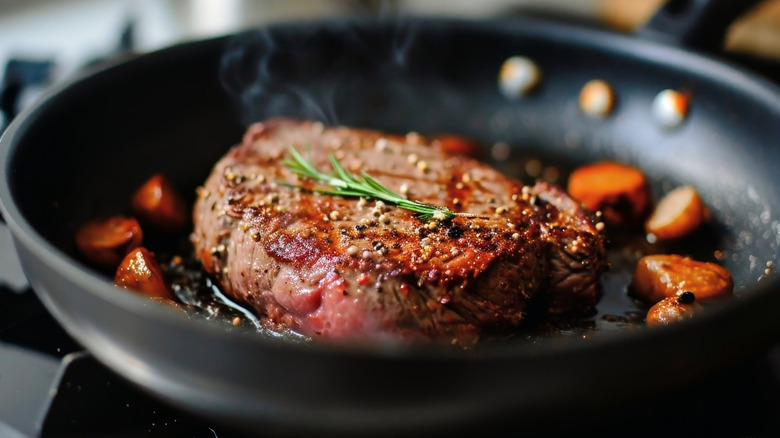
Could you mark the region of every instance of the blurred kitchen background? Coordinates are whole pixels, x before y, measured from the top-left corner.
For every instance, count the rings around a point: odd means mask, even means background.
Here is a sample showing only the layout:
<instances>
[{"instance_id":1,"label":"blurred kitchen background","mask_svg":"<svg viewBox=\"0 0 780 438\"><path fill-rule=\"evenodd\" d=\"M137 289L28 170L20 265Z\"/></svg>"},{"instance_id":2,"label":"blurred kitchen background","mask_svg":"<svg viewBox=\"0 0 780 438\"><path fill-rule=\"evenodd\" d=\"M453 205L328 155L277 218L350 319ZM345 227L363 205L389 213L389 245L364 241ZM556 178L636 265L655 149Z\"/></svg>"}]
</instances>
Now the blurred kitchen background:
<instances>
[{"instance_id":1,"label":"blurred kitchen background","mask_svg":"<svg viewBox=\"0 0 780 438\"><path fill-rule=\"evenodd\" d=\"M90 64L135 53L143 53L183 41L220 35L275 21L349 15L394 16L406 14L443 15L475 18L529 14L558 17L628 32L642 24L665 0L210 0L0 0L0 127L1 131L9 115L34 100L41 90ZM767 0L732 27L726 42L726 48L733 52L747 53L764 58L780 60L780 0Z\"/></svg>"}]
</instances>

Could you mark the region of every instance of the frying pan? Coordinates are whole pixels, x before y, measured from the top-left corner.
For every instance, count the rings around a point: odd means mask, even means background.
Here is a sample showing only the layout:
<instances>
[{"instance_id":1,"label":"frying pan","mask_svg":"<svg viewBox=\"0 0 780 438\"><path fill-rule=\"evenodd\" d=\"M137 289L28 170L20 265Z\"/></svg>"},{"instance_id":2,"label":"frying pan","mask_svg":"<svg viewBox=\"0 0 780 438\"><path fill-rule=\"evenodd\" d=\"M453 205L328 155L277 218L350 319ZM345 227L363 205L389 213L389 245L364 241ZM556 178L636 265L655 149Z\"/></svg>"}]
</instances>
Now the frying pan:
<instances>
[{"instance_id":1,"label":"frying pan","mask_svg":"<svg viewBox=\"0 0 780 438\"><path fill-rule=\"evenodd\" d=\"M749 2L674 2L662 9L639 36L623 35L567 24L528 19L485 21L421 18L284 23L234 37L183 44L94 72L59 87L16 119L2 138L3 181L0 199L20 260L37 295L66 330L106 366L163 400L240 430L344 435L453 432L498 425L528 428L559 422L561 417L655 394L702 379L776 342L780 333L780 279L763 269L777 261L780 149L775 144L780 112L780 91L769 82L708 55L677 47L677 42L706 50L719 41L732 17ZM497 164L509 172L517 171L518 157L539 156L565 167L608 158L641 166L652 181L655 196L683 183L697 186L712 212L712 222L692 249L706 255L718 248L735 280L735 298L708 306L699 317L659 329L597 330L587 336L513 337L464 351L438 346L308 344L225 326L176 311L112 286L106 276L82 263L71 249L75 227L89 219L126 211L131 193L154 172L162 171L190 196L222 153L239 140L247 122L280 115L399 132L450 132L510 146L510 158ZM498 91L495 78L502 61L516 54L536 60L544 76L536 92L522 99L508 99ZM693 98L687 119L673 130L657 126L650 108L655 94L666 88L683 89ZM575 101L582 85L595 77L607 80L617 92L614 114L600 120L582 115Z\"/></svg>"}]
</instances>

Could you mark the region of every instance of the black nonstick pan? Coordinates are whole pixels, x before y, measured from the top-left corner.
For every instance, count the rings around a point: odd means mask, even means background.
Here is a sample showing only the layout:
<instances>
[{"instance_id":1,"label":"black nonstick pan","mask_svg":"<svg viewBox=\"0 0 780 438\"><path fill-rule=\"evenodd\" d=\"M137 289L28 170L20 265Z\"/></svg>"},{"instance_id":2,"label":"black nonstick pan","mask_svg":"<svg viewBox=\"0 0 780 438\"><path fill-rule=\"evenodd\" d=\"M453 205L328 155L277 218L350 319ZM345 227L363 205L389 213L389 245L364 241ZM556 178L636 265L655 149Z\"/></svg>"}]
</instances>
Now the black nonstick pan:
<instances>
[{"instance_id":1,"label":"black nonstick pan","mask_svg":"<svg viewBox=\"0 0 780 438\"><path fill-rule=\"evenodd\" d=\"M574 416L656 394L707 377L776 342L780 335L780 278L771 270L778 258L780 187L780 149L776 145L780 114L780 90L769 82L708 55L675 45L713 46L744 2L676 2L671 2L639 36L627 36L570 25L527 19L480 21L422 18L314 22L281 24L234 37L183 44L104 69L61 86L14 120L2 139L3 181L0 200L21 261L36 293L65 329L101 362L144 389L170 403L244 431L331 434L428 434L491 427L544 427ZM235 328L178 311L113 286L109 278L81 262L73 249L73 233L85 220L127 211L130 194L154 172L164 172L191 198L218 158L240 139L246 123L276 115L398 132L453 133L509 147L494 164L520 178L530 157L560 170L560 184L571 167L605 158L637 165L650 177L656 197L682 183L696 186L711 210L711 222L685 249L707 259L716 252L735 278L735 297L709 306L696 318L658 329L609 323L606 318L592 317L588 331L558 330L551 334L522 333L466 351L437 347L387 345L355 346L311 344ZM517 54L535 60L542 78L533 94L510 100L497 87L497 73L504 60ZM581 86L596 77L611 83L617 98L613 113L603 119L585 116L576 105ZM692 98L686 120L672 129L659 126L651 110L654 97L664 89L682 90ZM637 308L624 294L627 274L616 254L599 314L621 315Z\"/></svg>"}]
</instances>

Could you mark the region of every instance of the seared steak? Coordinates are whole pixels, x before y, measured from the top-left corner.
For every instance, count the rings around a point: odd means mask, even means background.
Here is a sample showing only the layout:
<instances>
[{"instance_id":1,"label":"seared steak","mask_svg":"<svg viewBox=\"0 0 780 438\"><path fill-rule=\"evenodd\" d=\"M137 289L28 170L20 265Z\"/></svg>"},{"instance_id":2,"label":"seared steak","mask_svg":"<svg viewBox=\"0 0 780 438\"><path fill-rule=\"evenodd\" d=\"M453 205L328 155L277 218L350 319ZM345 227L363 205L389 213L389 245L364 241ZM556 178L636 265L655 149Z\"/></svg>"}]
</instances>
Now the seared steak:
<instances>
[{"instance_id":1,"label":"seared steak","mask_svg":"<svg viewBox=\"0 0 780 438\"><path fill-rule=\"evenodd\" d=\"M604 238L587 213L561 190L544 182L528 187L473 159L441 152L418 135L392 136L377 132L281 119L251 125L242 142L221 159L197 195L192 241L205 269L215 277L229 296L248 305L275 327L286 327L317 338L437 338L463 343L518 327L525 320L528 301L537 296L545 298L552 313L591 307L597 302L599 274L606 268ZM394 191L413 199L476 215L443 221L422 221L412 212L369 199L346 198L303 190L278 183L313 184L294 175L283 165L292 145L318 169L329 172L328 154L332 151L349 172L370 174Z\"/></svg>"}]
</instances>

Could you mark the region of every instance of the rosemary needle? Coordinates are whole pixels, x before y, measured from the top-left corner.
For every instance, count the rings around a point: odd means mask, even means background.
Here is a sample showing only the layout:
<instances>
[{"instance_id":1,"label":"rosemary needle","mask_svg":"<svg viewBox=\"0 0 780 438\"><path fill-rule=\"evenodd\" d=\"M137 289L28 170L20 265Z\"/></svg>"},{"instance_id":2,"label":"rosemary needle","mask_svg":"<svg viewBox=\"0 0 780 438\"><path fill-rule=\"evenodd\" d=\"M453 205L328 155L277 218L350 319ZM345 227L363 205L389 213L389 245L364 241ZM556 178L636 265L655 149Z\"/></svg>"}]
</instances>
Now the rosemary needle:
<instances>
[{"instance_id":1,"label":"rosemary needle","mask_svg":"<svg viewBox=\"0 0 780 438\"><path fill-rule=\"evenodd\" d=\"M332 188L312 188L311 191L320 193L350 197L362 197L380 200L417 213L417 217L424 221L433 219L438 220L446 220L458 216L473 216L467 213L456 213L445 207L433 205L407 199L401 195L393 192L376 179L364 172L359 176L351 174L345 170L333 153L328 154L334 173L323 173L314 168L312 164L306 161L295 148L291 147L290 151L291 159L285 160L283 164L293 173L321 183ZM304 188L297 185L282 182L282 184L293 187Z\"/></svg>"}]
</instances>

